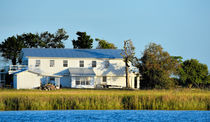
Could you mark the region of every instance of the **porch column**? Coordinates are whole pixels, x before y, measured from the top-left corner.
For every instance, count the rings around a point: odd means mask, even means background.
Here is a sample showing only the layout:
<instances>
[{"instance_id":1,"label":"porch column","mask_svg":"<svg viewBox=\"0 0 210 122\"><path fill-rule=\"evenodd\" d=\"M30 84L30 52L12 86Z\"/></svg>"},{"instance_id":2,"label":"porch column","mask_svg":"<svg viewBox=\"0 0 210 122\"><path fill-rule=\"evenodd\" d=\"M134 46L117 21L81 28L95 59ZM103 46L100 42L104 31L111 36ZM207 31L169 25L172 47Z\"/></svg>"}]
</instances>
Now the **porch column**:
<instances>
[{"instance_id":1,"label":"porch column","mask_svg":"<svg viewBox=\"0 0 210 122\"><path fill-rule=\"evenodd\" d=\"M140 88L140 76L138 76L137 79L137 88L141 89Z\"/></svg>"}]
</instances>

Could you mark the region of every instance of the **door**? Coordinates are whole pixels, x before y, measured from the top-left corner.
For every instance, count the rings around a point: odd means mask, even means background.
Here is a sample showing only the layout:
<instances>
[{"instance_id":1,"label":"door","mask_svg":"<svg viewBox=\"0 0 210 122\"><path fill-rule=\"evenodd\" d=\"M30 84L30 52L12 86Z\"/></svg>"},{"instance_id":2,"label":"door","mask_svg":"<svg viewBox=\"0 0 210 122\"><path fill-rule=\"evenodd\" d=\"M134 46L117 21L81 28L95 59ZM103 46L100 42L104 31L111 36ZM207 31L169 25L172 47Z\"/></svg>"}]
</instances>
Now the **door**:
<instances>
[{"instance_id":1,"label":"door","mask_svg":"<svg viewBox=\"0 0 210 122\"><path fill-rule=\"evenodd\" d=\"M60 88L60 78L56 77L55 80L55 86L59 88Z\"/></svg>"}]
</instances>

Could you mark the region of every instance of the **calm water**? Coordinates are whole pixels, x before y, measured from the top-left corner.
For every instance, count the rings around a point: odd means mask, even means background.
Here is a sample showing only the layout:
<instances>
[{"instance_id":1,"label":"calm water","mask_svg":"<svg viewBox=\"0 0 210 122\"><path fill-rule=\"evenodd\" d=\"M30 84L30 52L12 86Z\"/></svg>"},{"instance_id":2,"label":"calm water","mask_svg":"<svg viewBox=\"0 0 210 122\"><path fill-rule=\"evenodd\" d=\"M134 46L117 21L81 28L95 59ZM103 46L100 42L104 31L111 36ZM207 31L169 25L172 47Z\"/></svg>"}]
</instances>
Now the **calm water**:
<instances>
[{"instance_id":1,"label":"calm water","mask_svg":"<svg viewBox=\"0 0 210 122\"><path fill-rule=\"evenodd\" d=\"M148 110L60 110L58 111L1 111L0 114L0 121L162 121L185 121L195 121L210 122L210 111L168 111L154 110L156 111Z\"/></svg>"}]
</instances>

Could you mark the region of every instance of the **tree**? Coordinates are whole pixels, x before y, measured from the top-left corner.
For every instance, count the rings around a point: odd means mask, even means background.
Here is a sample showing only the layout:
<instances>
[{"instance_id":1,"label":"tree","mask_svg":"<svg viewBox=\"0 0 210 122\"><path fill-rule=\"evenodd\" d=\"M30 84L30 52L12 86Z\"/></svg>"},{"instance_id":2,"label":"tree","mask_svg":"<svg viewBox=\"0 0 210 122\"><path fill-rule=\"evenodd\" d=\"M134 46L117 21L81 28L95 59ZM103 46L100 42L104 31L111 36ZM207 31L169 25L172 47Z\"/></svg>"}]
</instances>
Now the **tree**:
<instances>
[{"instance_id":1,"label":"tree","mask_svg":"<svg viewBox=\"0 0 210 122\"><path fill-rule=\"evenodd\" d=\"M134 48L133 44L131 40L125 40L124 43L123 52L121 54L123 57L123 59L125 63L126 78L126 87L129 88L130 88L130 84L129 71L130 64L128 63L131 63L133 61L135 53L135 46Z\"/></svg>"},{"instance_id":2,"label":"tree","mask_svg":"<svg viewBox=\"0 0 210 122\"><path fill-rule=\"evenodd\" d=\"M20 64L22 60L18 60L20 56L20 51L21 53L22 48L64 48L63 40L67 40L69 36L67 35L64 29L58 29L58 31L54 34L48 33L50 32L45 32L40 34L36 33L36 34L29 33L25 33L21 35L17 35L15 36L9 37L3 41L0 45L0 52L1 52L3 57L8 60L11 60L12 64L15 65L19 62Z\"/></svg>"},{"instance_id":3,"label":"tree","mask_svg":"<svg viewBox=\"0 0 210 122\"><path fill-rule=\"evenodd\" d=\"M210 88L210 72L207 77L207 85L206 83L205 87Z\"/></svg>"},{"instance_id":4,"label":"tree","mask_svg":"<svg viewBox=\"0 0 210 122\"><path fill-rule=\"evenodd\" d=\"M2 54L3 57L9 60L11 60L12 64L15 65L16 65L18 57L19 57L21 49L24 48L24 44L23 41L16 40L18 39L14 36L10 37L8 37L4 42L3 41L1 45L0 43L0 50Z\"/></svg>"},{"instance_id":5,"label":"tree","mask_svg":"<svg viewBox=\"0 0 210 122\"><path fill-rule=\"evenodd\" d=\"M102 40L97 38L94 40L98 41L98 44L97 49L117 49L117 47L114 47L116 46L112 43L110 43L105 40Z\"/></svg>"},{"instance_id":6,"label":"tree","mask_svg":"<svg viewBox=\"0 0 210 122\"><path fill-rule=\"evenodd\" d=\"M77 40L72 40L73 45L74 49L91 49L93 44L93 40L90 36L85 33L87 32L77 32L76 34L79 36Z\"/></svg>"},{"instance_id":7,"label":"tree","mask_svg":"<svg viewBox=\"0 0 210 122\"><path fill-rule=\"evenodd\" d=\"M65 44L64 46L63 41L68 39L69 36L68 36L66 31L65 30L61 28L62 29L58 29L56 33L54 34L49 33L48 31L44 32L39 35L39 39L41 40L41 44L40 42L39 44L40 47L49 48L65 48Z\"/></svg>"},{"instance_id":8,"label":"tree","mask_svg":"<svg viewBox=\"0 0 210 122\"><path fill-rule=\"evenodd\" d=\"M5 59L6 58L0 57L0 68L3 68L8 63L8 60ZM0 55L2 55L2 53L0 52ZM2 69L1 70L2 70ZM4 70L4 69L3 69ZM0 72L1 72L1 71Z\"/></svg>"},{"instance_id":9,"label":"tree","mask_svg":"<svg viewBox=\"0 0 210 122\"><path fill-rule=\"evenodd\" d=\"M176 70L179 65L178 66L178 61L171 57L168 52L162 50L164 49L161 46L154 43L150 43L146 48L143 53L143 55L140 60L140 62L139 69L142 76L141 85L142 88L168 88L172 86L173 85L173 81L171 77L174 73L175 76L177 70Z\"/></svg>"},{"instance_id":10,"label":"tree","mask_svg":"<svg viewBox=\"0 0 210 122\"><path fill-rule=\"evenodd\" d=\"M34 34L30 33L24 33L21 35L16 35L16 37L17 41L22 42L24 45L24 47L31 48L38 48L40 46L41 40L40 41L38 33Z\"/></svg>"},{"instance_id":11,"label":"tree","mask_svg":"<svg viewBox=\"0 0 210 122\"><path fill-rule=\"evenodd\" d=\"M179 75L180 77L180 84L186 87L186 86L191 87L196 87L201 88L199 87L204 87L204 85L208 84L209 80L208 82L208 68L206 64L199 63L199 61L195 59L189 59L191 60L187 60L182 63Z\"/></svg>"},{"instance_id":12,"label":"tree","mask_svg":"<svg viewBox=\"0 0 210 122\"><path fill-rule=\"evenodd\" d=\"M180 64L183 63L182 59L184 58L180 56L172 56L170 57L174 60L177 60Z\"/></svg>"}]
</instances>

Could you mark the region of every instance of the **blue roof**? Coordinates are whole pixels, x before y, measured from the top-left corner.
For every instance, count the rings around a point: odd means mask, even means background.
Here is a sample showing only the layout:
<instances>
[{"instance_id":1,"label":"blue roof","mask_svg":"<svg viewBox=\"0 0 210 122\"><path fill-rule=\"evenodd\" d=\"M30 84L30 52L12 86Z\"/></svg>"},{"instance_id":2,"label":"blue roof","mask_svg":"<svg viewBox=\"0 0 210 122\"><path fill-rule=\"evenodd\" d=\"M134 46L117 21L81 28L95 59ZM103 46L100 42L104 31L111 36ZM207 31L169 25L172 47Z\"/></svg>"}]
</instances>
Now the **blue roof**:
<instances>
[{"instance_id":1,"label":"blue roof","mask_svg":"<svg viewBox=\"0 0 210 122\"><path fill-rule=\"evenodd\" d=\"M122 58L121 54L122 50L120 49L74 49L56 48L22 48L23 56L30 57L59 57L76 58Z\"/></svg>"},{"instance_id":2,"label":"blue roof","mask_svg":"<svg viewBox=\"0 0 210 122\"><path fill-rule=\"evenodd\" d=\"M95 76L96 75L92 68L69 68L69 73L70 71L71 76Z\"/></svg>"}]
</instances>

